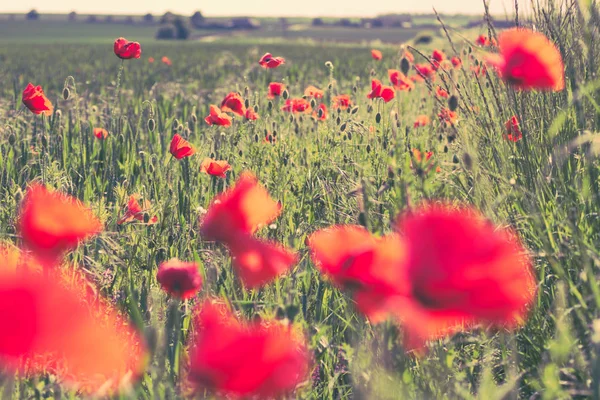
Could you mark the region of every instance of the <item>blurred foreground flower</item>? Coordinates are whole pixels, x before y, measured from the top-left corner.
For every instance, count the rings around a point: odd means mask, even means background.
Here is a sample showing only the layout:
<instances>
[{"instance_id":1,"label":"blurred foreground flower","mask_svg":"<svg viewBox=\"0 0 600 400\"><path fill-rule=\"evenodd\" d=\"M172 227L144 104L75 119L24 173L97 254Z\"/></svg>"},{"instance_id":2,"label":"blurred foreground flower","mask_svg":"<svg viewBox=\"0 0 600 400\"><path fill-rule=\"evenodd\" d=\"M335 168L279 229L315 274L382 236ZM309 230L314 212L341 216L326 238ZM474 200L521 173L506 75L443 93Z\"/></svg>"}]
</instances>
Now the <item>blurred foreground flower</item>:
<instances>
[{"instance_id":1,"label":"blurred foreground flower","mask_svg":"<svg viewBox=\"0 0 600 400\"><path fill-rule=\"evenodd\" d=\"M157 280L163 289L172 296L183 300L194 297L201 288L202 284L202 277L199 270L199 265L194 262L184 262L177 259L172 259L161 264L158 269L157 274Z\"/></svg>"}]
</instances>

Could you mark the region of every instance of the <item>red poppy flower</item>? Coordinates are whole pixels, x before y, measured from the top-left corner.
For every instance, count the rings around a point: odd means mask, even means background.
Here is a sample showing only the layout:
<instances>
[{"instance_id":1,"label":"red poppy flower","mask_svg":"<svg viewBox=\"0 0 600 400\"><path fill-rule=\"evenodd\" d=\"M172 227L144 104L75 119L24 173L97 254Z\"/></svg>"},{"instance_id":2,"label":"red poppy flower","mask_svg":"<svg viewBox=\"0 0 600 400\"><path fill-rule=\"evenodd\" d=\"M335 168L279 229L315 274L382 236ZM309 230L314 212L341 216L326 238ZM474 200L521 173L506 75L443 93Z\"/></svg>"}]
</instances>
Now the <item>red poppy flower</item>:
<instances>
[{"instance_id":1,"label":"red poppy flower","mask_svg":"<svg viewBox=\"0 0 600 400\"><path fill-rule=\"evenodd\" d=\"M205 122L209 125L216 125L220 126L227 127L231 126L232 122L232 117L227 114L223 112L215 105L210 105L210 115L205 118Z\"/></svg>"},{"instance_id":2,"label":"red poppy flower","mask_svg":"<svg viewBox=\"0 0 600 400\"><path fill-rule=\"evenodd\" d=\"M161 62L166 65L169 66L173 65L172 64L172 62L167 56L164 56L161 58Z\"/></svg>"},{"instance_id":3,"label":"red poppy flower","mask_svg":"<svg viewBox=\"0 0 600 400\"><path fill-rule=\"evenodd\" d=\"M351 99L349 95L340 95L338 96L334 96L332 99L332 104L334 109L338 109L339 108L343 110L345 110L349 108L353 104Z\"/></svg>"},{"instance_id":4,"label":"red poppy flower","mask_svg":"<svg viewBox=\"0 0 600 400\"><path fill-rule=\"evenodd\" d=\"M409 50L405 50L403 54L403 57L407 59L410 63L414 63L414 56Z\"/></svg>"},{"instance_id":5,"label":"red poppy flower","mask_svg":"<svg viewBox=\"0 0 600 400\"><path fill-rule=\"evenodd\" d=\"M256 113L252 107L251 107L247 109L245 115L246 120L256 120L260 118L258 114Z\"/></svg>"},{"instance_id":6,"label":"red poppy flower","mask_svg":"<svg viewBox=\"0 0 600 400\"><path fill-rule=\"evenodd\" d=\"M20 234L26 246L43 258L48 258L55 261L65 252L73 249L82 241L101 232L103 227L100 221L93 215L92 211L75 198L56 191L50 192L42 185L34 184L27 191L22 203L17 225Z\"/></svg>"},{"instance_id":7,"label":"red poppy flower","mask_svg":"<svg viewBox=\"0 0 600 400\"><path fill-rule=\"evenodd\" d=\"M386 103L392 100L395 96L395 90L391 87L382 85L381 81L376 79L372 79L372 91L366 96L370 99L375 99L379 98L383 99Z\"/></svg>"},{"instance_id":8,"label":"red poppy flower","mask_svg":"<svg viewBox=\"0 0 600 400\"><path fill-rule=\"evenodd\" d=\"M374 49L370 51L373 59L377 61L383 60L382 59L383 56L381 51Z\"/></svg>"},{"instance_id":9,"label":"red poppy flower","mask_svg":"<svg viewBox=\"0 0 600 400\"><path fill-rule=\"evenodd\" d=\"M281 205L272 199L264 187L259 184L257 178L249 172L244 172L234 186L223 193L215 197L200 225L201 234L205 239L228 243L234 240L241 234L253 234L260 226L268 224L281 213Z\"/></svg>"},{"instance_id":10,"label":"red poppy flower","mask_svg":"<svg viewBox=\"0 0 600 400\"><path fill-rule=\"evenodd\" d=\"M448 126L451 126L456 124L458 120L458 113L454 112L447 108L442 108L440 112L438 114L438 118L444 123Z\"/></svg>"},{"instance_id":11,"label":"red poppy flower","mask_svg":"<svg viewBox=\"0 0 600 400\"><path fill-rule=\"evenodd\" d=\"M516 142L522 139L522 133L520 129L520 124L516 116L512 116L505 124L505 130L504 139L511 141Z\"/></svg>"},{"instance_id":12,"label":"red poppy flower","mask_svg":"<svg viewBox=\"0 0 600 400\"><path fill-rule=\"evenodd\" d=\"M195 154L195 149L191 144L178 134L175 134L172 139L170 146L170 153L178 160Z\"/></svg>"},{"instance_id":13,"label":"red poppy flower","mask_svg":"<svg viewBox=\"0 0 600 400\"><path fill-rule=\"evenodd\" d=\"M157 280L163 290L167 292L171 296L182 299L188 299L194 297L201 288L202 284L202 277L199 271L199 264L192 262L184 262L174 258L161 264L158 269L157 274Z\"/></svg>"},{"instance_id":14,"label":"red poppy flower","mask_svg":"<svg viewBox=\"0 0 600 400\"><path fill-rule=\"evenodd\" d=\"M433 68L437 70L445 59L445 54L441 51L437 49L433 51L432 56L432 60Z\"/></svg>"},{"instance_id":15,"label":"red poppy flower","mask_svg":"<svg viewBox=\"0 0 600 400\"><path fill-rule=\"evenodd\" d=\"M143 201L143 206L139 204L138 200L140 196L136 194L132 194L130 197L125 209L124 215L116 223L120 225L124 223L128 223L135 220L139 222L145 222L145 213L151 209L151 205L150 201L146 200ZM148 220L147 224L150 225L156 224L158 221L158 216L154 216Z\"/></svg>"},{"instance_id":16,"label":"red poppy flower","mask_svg":"<svg viewBox=\"0 0 600 400\"><path fill-rule=\"evenodd\" d=\"M237 93L231 91L224 99L221 104L221 110L225 112L231 112L240 116L244 116L246 112L246 107L245 107L243 98Z\"/></svg>"},{"instance_id":17,"label":"red poppy flower","mask_svg":"<svg viewBox=\"0 0 600 400\"><path fill-rule=\"evenodd\" d=\"M328 112L327 108L325 104L320 104L318 108L313 113L313 118L319 121L324 121L326 120L328 116Z\"/></svg>"},{"instance_id":18,"label":"red poppy flower","mask_svg":"<svg viewBox=\"0 0 600 400\"><path fill-rule=\"evenodd\" d=\"M31 82L24 90L22 96L22 101L25 106L36 115L43 114L47 116L51 116L54 109L52 104L49 99L45 96L44 92L41 86L35 86Z\"/></svg>"},{"instance_id":19,"label":"red poppy flower","mask_svg":"<svg viewBox=\"0 0 600 400\"><path fill-rule=\"evenodd\" d=\"M273 69L271 68L276 68L283 64L285 64L285 59L282 57L273 57L271 53L267 53L259 60L259 64L264 68Z\"/></svg>"},{"instance_id":20,"label":"red poppy flower","mask_svg":"<svg viewBox=\"0 0 600 400\"><path fill-rule=\"evenodd\" d=\"M430 124L430 118L426 115L419 115L416 119L414 123L414 128L422 127L426 126Z\"/></svg>"},{"instance_id":21,"label":"red poppy flower","mask_svg":"<svg viewBox=\"0 0 600 400\"><path fill-rule=\"evenodd\" d=\"M471 66L471 71L478 77L486 76L484 75L487 73L487 69L486 65L482 64L477 65Z\"/></svg>"},{"instance_id":22,"label":"red poppy flower","mask_svg":"<svg viewBox=\"0 0 600 400\"><path fill-rule=\"evenodd\" d=\"M415 64L414 67L417 72L417 74L412 77L418 81L423 81L424 79L428 79L434 82L436 73L434 68L429 64Z\"/></svg>"},{"instance_id":23,"label":"red poppy flower","mask_svg":"<svg viewBox=\"0 0 600 400\"><path fill-rule=\"evenodd\" d=\"M282 111L296 113L310 113L312 110L310 102L303 98L291 98L287 99L285 105L281 109Z\"/></svg>"},{"instance_id":24,"label":"red poppy flower","mask_svg":"<svg viewBox=\"0 0 600 400\"><path fill-rule=\"evenodd\" d=\"M444 89L442 87L438 86L436 90L436 95L441 98L447 98L449 97L449 93Z\"/></svg>"},{"instance_id":25,"label":"red poppy flower","mask_svg":"<svg viewBox=\"0 0 600 400\"><path fill-rule=\"evenodd\" d=\"M520 28L515 28L503 32L499 37L499 46L500 54L489 55L487 59L488 63L497 68L500 77L516 88L525 90L532 89L561 91L565 88L564 67L561 55L557 47L542 33Z\"/></svg>"},{"instance_id":26,"label":"red poppy flower","mask_svg":"<svg viewBox=\"0 0 600 400\"><path fill-rule=\"evenodd\" d=\"M25 263L29 262L16 251L4 248L0 253L0 318L4 324L0 334L0 364L11 369L24 368L28 374L41 374L49 371L86 393L93 393L102 387L109 395L128 375L139 376L142 370L145 352L140 335L129 326L106 301L92 297L89 291L85 290L91 284L79 276L53 274L49 280L26 265L21 265L23 271L10 271L5 267L16 258Z\"/></svg>"},{"instance_id":27,"label":"red poppy flower","mask_svg":"<svg viewBox=\"0 0 600 400\"><path fill-rule=\"evenodd\" d=\"M232 168L227 161L223 160L214 160L210 158L205 158L202 162L200 171L209 175L224 178L226 177L226 173Z\"/></svg>"},{"instance_id":28,"label":"red poppy flower","mask_svg":"<svg viewBox=\"0 0 600 400\"><path fill-rule=\"evenodd\" d=\"M402 72L398 70L390 69L388 71L388 75L391 82L395 89L402 91L411 91L414 87L414 82L406 77Z\"/></svg>"},{"instance_id":29,"label":"red poppy flower","mask_svg":"<svg viewBox=\"0 0 600 400\"><path fill-rule=\"evenodd\" d=\"M114 45L114 52L119 58L124 59L139 59L141 56L141 45L137 42L131 42L122 37L115 40Z\"/></svg>"},{"instance_id":30,"label":"red poppy flower","mask_svg":"<svg viewBox=\"0 0 600 400\"><path fill-rule=\"evenodd\" d=\"M269 283L279 276L288 271L293 265L297 263L297 257L293 252L279 244L271 242L267 242L253 237L249 235L238 235L235 240L230 241L228 245L233 259L233 265L236 269L245 287L252 288L257 288Z\"/></svg>"},{"instance_id":31,"label":"red poppy flower","mask_svg":"<svg viewBox=\"0 0 600 400\"><path fill-rule=\"evenodd\" d=\"M314 97L316 99L320 99L324 96L324 91L317 88L317 87L311 85L306 88L304 92L304 96L310 97Z\"/></svg>"},{"instance_id":32,"label":"red poppy flower","mask_svg":"<svg viewBox=\"0 0 600 400\"><path fill-rule=\"evenodd\" d=\"M156 60L152 57L149 57L148 60L149 63L154 63L155 61Z\"/></svg>"},{"instance_id":33,"label":"red poppy flower","mask_svg":"<svg viewBox=\"0 0 600 400\"><path fill-rule=\"evenodd\" d=\"M293 391L297 385L306 379L309 369L310 360L304 337L289 326L285 326L277 321L265 321L265 323L242 323L236 319L228 308L222 304L206 301L193 320L196 335L192 339L190 351L189 379L199 391L207 389L222 394L218 397L265 398L281 398Z\"/></svg>"},{"instance_id":34,"label":"red poppy flower","mask_svg":"<svg viewBox=\"0 0 600 400\"><path fill-rule=\"evenodd\" d=\"M93 133L96 138L100 140L103 140L107 138L108 136L108 132L106 129L100 128L94 128Z\"/></svg>"},{"instance_id":35,"label":"red poppy flower","mask_svg":"<svg viewBox=\"0 0 600 400\"><path fill-rule=\"evenodd\" d=\"M285 90L285 86L283 83L275 82L271 82L269 85L267 98L268 97L269 99L273 99L276 97L281 96L284 90Z\"/></svg>"},{"instance_id":36,"label":"red poppy flower","mask_svg":"<svg viewBox=\"0 0 600 400\"><path fill-rule=\"evenodd\" d=\"M409 346L421 346L425 340L438 338L477 321L498 326L514 327L523 322L534 297L536 284L532 271L531 260L513 232L497 229L474 210L462 208L457 209L447 205L433 205L424 207L399 218L398 229L402 234L407 247L406 278L412 294L398 304L397 313L408 336Z\"/></svg>"},{"instance_id":37,"label":"red poppy flower","mask_svg":"<svg viewBox=\"0 0 600 400\"><path fill-rule=\"evenodd\" d=\"M373 322L378 322L385 319L390 311L389 307L396 296L406 294L405 282L401 279L404 275L402 271L404 255L403 245L399 237L394 234L381 238L375 237L362 227L349 225L329 228L313 233L308 239L312 259L321 272L331 279L335 285L344 290L350 291L357 304L357 308Z\"/></svg>"},{"instance_id":38,"label":"red poppy flower","mask_svg":"<svg viewBox=\"0 0 600 400\"><path fill-rule=\"evenodd\" d=\"M462 66L462 61L459 57L455 56L456 57L452 57L451 62L454 68L458 69L459 68Z\"/></svg>"}]
</instances>

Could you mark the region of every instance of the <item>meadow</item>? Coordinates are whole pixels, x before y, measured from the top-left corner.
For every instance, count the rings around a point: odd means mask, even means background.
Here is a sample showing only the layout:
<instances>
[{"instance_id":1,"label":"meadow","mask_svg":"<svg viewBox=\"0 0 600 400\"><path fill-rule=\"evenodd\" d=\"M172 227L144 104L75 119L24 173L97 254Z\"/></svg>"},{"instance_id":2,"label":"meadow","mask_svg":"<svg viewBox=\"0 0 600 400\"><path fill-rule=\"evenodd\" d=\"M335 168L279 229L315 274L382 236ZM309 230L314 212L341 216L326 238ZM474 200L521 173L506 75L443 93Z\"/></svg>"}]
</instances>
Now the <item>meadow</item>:
<instances>
[{"instance_id":1,"label":"meadow","mask_svg":"<svg viewBox=\"0 0 600 400\"><path fill-rule=\"evenodd\" d=\"M600 213L599 197L600 61L600 11L595 1L545 0L534 6L530 17L516 16L517 23L540 31L556 44L564 61L565 89L558 91L518 90L484 62L496 48L475 43L479 34L494 38L501 34L490 25L474 32L441 29L431 45L392 45L376 44L382 60L371 57L372 44L331 44L307 41L226 38L212 42L165 43L153 40L149 32L135 30L58 34L32 30L22 43L3 34L18 28L0 25L0 238L11 244L22 243L17 220L27 189L34 181L78 198L102 221L103 231L67 254L62 270L83 272L93 289L137 329L147 350L143 371L118 396L122 398L225 398L207 386L194 392L186 383L195 307L208 298L221 298L243 320L277 320L303 333L311 362L309 372L286 398L323 399L600 399ZM519 237L533 265L536 290L523 322L510 330L478 324L460 332L435 338L419 351L410 351L402 324L390 318L376 324L359 311L353 292L325 277L311 253L309 236L332 225L359 225L378 237L395 231L397 217L422 204L440 201L477 208L499 230L510 228ZM245 287L226 247L201 235L199 225L216 196L233 186L249 170L281 206L280 215L258 231L259 238L279 242L296 253L297 263L261 288ZM52 371L34 375L6 370L0 376L2 398L78 398L94 394L66 384ZM157 283L157 267L173 258L197 263L203 280L200 292L180 303ZM442 50L448 58L432 79L416 79L412 91L396 90L392 101L368 98L374 78L389 86L388 70L409 67L408 75L418 75L412 64L435 65L432 50ZM251 121L233 114L232 126L208 126L204 117L230 93L236 91L261 118ZM32 114L22 103L22 94L29 82L41 86L55 109L49 116ZM322 100L306 96L312 110L325 103L328 115L282 111L287 98L301 98L310 84L323 90ZM113 41L121 35L141 43L141 59L121 60L113 52ZM193 145L196 154L176 160L169 148L175 133ZM200 170L203 159L225 160L232 166L223 179ZM121 224L131 194L144 200L139 218ZM257 62L267 52L287 60L279 68L264 69ZM346 109L332 107L334 96L348 94L353 104ZM287 91L269 100L269 83L284 82ZM516 116L521 138L505 123ZM96 128L106 129L107 137L99 139L93 134ZM458 119L443 118L444 110L455 110ZM459 57L463 64L453 67L450 58ZM405 59L407 50L415 57L414 64Z\"/></svg>"}]
</instances>

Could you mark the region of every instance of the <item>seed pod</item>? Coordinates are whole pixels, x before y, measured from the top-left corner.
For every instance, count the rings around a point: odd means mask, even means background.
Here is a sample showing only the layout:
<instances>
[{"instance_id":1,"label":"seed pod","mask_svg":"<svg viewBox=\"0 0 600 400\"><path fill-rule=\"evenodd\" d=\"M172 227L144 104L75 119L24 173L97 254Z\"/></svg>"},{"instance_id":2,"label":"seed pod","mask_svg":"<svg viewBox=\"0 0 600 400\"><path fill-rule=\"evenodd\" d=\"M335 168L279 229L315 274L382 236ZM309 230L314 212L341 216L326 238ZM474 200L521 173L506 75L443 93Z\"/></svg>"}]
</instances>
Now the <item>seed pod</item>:
<instances>
[{"instance_id":1,"label":"seed pod","mask_svg":"<svg viewBox=\"0 0 600 400\"><path fill-rule=\"evenodd\" d=\"M347 124L345 121L340 127L340 131L343 132L346 130Z\"/></svg>"},{"instance_id":2,"label":"seed pod","mask_svg":"<svg viewBox=\"0 0 600 400\"><path fill-rule=\"evenodd\" d=\"M401 61L400 67L401 71L404 75L407 75L410 69L410 63L408 59L404 57L403 57Z\"/></svg>"},{"instance_id":3,"label":"seed pod","mask_svg":"<svg viewBox=\"0 0 600 400\"><path fill-rule=\"evenodd\" d=\"M451 95L448 101L448 106L450 110L450 111L455 112L458 107L458 99L456 95Z\"/></svg>"},{"instance_id":4,"label":"seed pod","mask_svg":"<svg viewBox=\"0 0 600 400\"><path fill-rule=\"evenodd\" d=\"M70 91L68 87L66 87L64 88L62 93L63 97L64 100L68 100L70 96Z\"/></svg>"},{"instance_id":5,"label":"seed pod","mask_svg":"<svg viewBox=\"0 0 600 400\"><path fill-rule=\"evenodd\" d=\"M283 91L282 96L284 100L287 100L289 97L289 93L287 89Z\"/></svg>"},{"instance_id":6,"label":"seed pod","mask_svg":"<svg viewBox=\"0 0 600 400\"><path fill-rule=\"evenodd\" d=\"M379 124L381 121L381 114L379 112L376 114L376 118L375 119L377 124Z\"/></svg>"},{"instance_id":7,"label":"seed pod","mask_svg":"<svg viewBox=\"0 0 600 400\"><path fill-rule=\"evenodd\" d=\"M153 120L152 118L148 120L148 129L150 132L154 132L156 124L154 118Z\"/></svg>"},{"instance_id":8,"label":"seed pod","mask_svg":"<svg viewBox=\"0 0 600 400\"><path fill-rule=\"evenodd\" d=\"M356 106L351 109L351 113L352 115L356 114L359 110L359 106Z\"/></svg>"},{"instance_id":9,"label":"seed pod","mask_svg":"<svg viewBox=\"0 0 600 400\"><path fill-rule=\"evenodd\" d=\"M246 108L249 108L249 100L247 99L246 98L244 103Z\"/></svg>"}]
</instances>

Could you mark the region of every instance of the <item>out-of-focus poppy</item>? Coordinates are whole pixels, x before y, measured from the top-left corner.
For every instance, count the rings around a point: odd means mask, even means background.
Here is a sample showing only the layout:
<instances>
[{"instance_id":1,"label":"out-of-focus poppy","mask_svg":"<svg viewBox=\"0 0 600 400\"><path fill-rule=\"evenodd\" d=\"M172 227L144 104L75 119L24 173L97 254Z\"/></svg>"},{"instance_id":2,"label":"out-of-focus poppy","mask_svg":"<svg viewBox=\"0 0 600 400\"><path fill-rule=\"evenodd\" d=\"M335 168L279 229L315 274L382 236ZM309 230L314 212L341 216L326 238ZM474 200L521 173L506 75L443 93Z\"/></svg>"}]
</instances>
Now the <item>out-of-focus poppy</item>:
<instances>
[{"instance_id":1,"label":"out-of-focus poppy","mask_svg":"<svg viewBox=\"0 0 600 400\"><path fill-rule=\"evenodd\" d=\"M521 28L515 28L502 32L499 37L499 48L500 54L494 54L488 55L487 62L498 70L499 76L515 88L525 90L532 89L561 91L565 87L563 59L558 49L544 34Z\"/></svg>"},{"instance_id":2,"label":"out-of-focus poppy","mask_svg":"<svg viewBox=\"0 0 600 400\"><path fill-rule=\"evenodd\" d=\"M149 57L148 60L148 62L152 64L152 63L156 62L155 61L154 57Z\"/></svg>"},{"instance_id":3,"label":"out-of-focus poppy","mask_svg":"<svg viewBox=\"0 0 600 400\"><path fill-rule=\"evenodd\" d=\"M322 103L318 107L313 113L313 118L314 118L319 121L324 121L327 119L328 115L328 111L326 105Z\"/></svg>"},{"instance_id":4,"label":"out-of-focus poppy","mask_svg":"<svg viewBox=\"0 0 600 400\"><path fill-rule=\"evenodd\" d=\"M292 251L277 243L264 241L249 235L239 235L236 239L229 242L228 246L233 259L233 265L238 273L244 286L250 288L257 288L269 283L279 276L288 271L297 261L297 257Z\"/></svg>"},{"instance_id":5,"label":"out-of-focus poppy","mask_svg":"<svg viewBox=\"0 0 600 400\"><path fill-rule=\"evenodd\" d=\"M108 136L108 132L106 129L100 128L94 128L93 133L96 138L100 140L103 140L107 138Z\"/></svg>"},{"instance_id":6,"label":"out-of-focus poppy","mask_svg":"<svg viewBox=\"0 0 600 400\"><path fill-rule=\"evenodd\" d=\"M455 56L453 58L452 56L451 62L454 68L458 69L459 68L462 66L462 61L459 57Z\"/></svg>"},{"instance_id":7,"label":"out-of-focus poppy","mask_svg":"<svg viewBox=\"0 0 600 400\"><path fill-rule=\"evenodd\" d=\"M432 170L436 163L430 161L434 154L432 151L428 151L422 152L416 148L412 148L412 158L415 162L416 165L414 165L411 160L411 168L414 168L418 174L428 174ZM436 172L441 172L441 169L438 165L436 168Z\"/></svg>"},{"instance_id":8,"label":"out-of-focus poppy","mask_svg":"<svg viewBox=\"0 0 600 400\"><path fill-rule=\"evenodd\" d=\"M186 140L178 134L175 134L172 139L170 146L170 152L177 160L187 157L192 156L196 152L193 146Z\"/></svg>"},{"instance_id":9,"label":"out-of-focus poppy","mask_svg":"<svg viewBox=\"0 0 600 400\"><path fill-rule=\"evenodd\" d=\"M433 68L436 70L440 68L441 64L445 59L445 54L441 51L437 49L433 51L432 56L432 60Z\"/></svg>"},{"instance_id":10,"label":"out-of-focus poppy","mask_svg":"<svg viewBox=\"0 0 600 400\"><path fill-rule=\"evenodd\" d=\"M320 99L324 96L324 91L317 88L317 87L311 85L306 88L304 92L304 96L310 97L314 97L316 99Z\"/></svg>"},{"instance_id":11,"label":"out-of-focus poppy","mask_svg":"<svg viewBox=\"0 0 600 400\"><path fill-rule=\"evenodd\" d=\"M147 212L151 209L151 204L149 200L144 200L140 206L139 200L140 196L136 194L132 194L129 198L127 205L125 207L124 214L117 222L118 225L135 221L141 222L145 222L145 216ZM146 224L151 225L158 223L158 218L156 215L150 218L149 218Z\"/></svg>"},{"instance_id":12,"label":"out-of-focus poppy","mask_svg":"<svg viewBox=\"0 0 600 400\"><path fill-rule=\"evenodd\" d=\"M285 90L285 86L283 83L275 82L271 82L269 85L267 98L272 99L276 97L281 96L284 90Z\"/></svg>"},{"instance_id":13,"label":"out-of-focus poppy","mask_svg":"<svg viewBox=\"0 0 600 400\"><path fill-rule=\"evenodd\" d=\"M449 93L444 89L442 87L438 86L436 90L436 95L441 98L447 98L449 97Z\"/></svg>"},{"instance_id":14,"label":"out-of-focus poppy","mask_svg":"<svg viewBox=\"0 0 600 400\"><path fill-rule=\"evenodd\" d=\"M141 56L141 45L137 42L132 42L122 37L115 40L114 45L114 52L116 56L122 59L139 59Z\"/></svg>"},{"instance_id":15,"label":"out-of-focus poppy","mask_svg":"<svg viewBox=\"0 0 600 400\"><path fill-rule=\"evenodd\" d=\"M282 57L273 57L271 53L267 53L259 60L259 64L264 68L272 69L275 68L279 67L281 65L285 64L285 59Z\"/></svg>"},{"instance_id":16,"label":"out-of-focus poppy","mask_svg":"<svg viewBox=\"0 0 600 400\"><path fill-rule=\"evenodd\" d=\"M50 262L55 261L65 252L73 249L82 241L101 232L103 227L100 221L95 217L90 209L86 207L77 199L57 191L49 191L41 184L34 184L28 189L22 202L17 224L19 232L26 247L33 251L40 257Z\"/></svg>"},{"instance_id":17,"label":"out-of-focus poppy","mask_svg":"<svg viewBox=\"0 0 600 400\"><path fill-rule=\"evenodd\" d=\"M221 110L225 112L231 112L240 116L244 116L246 112L246 109L243 98L237 93L231 91L224 99L221 104Z\"/></svg>"},{"instance_id":18,"label":"out-of-focus poppy","mask_svg":"<svg viewBox=\"0 0 600 400\"><path fill-rule=\"evenodd\" d=\"M232 117L227 114L223 112L215 105L210 105L210 114L205 118L205 122L209 125L216 125L220 126L227 127L231 126L232 122Z\"/></svg>"},{"instance_id":19,"label":"out-of-focus poppy","mask_svg":"<svg viewBox=\"0 0 600 400\"><path fill-rule=\"evenodd\" d=\"M252 107L248 107L250 108L247 108L245 115L246 120L256 120L260 118L258 114L256 113Z\"/></svg>"},{"instance_id":20,"label":"out-of-focus poppy","mask_svg":"<svg viewBox=\"0 0 600 400\"><path fill-rule=\"evenodd\" d=\"M505 128L504 139L511 141L516 142L522 139L523 135L520 129L520 124L516 116L512 116L509 120L508 119L505 124Z\"/></svg>"},{"instance_id":21,"label":"out-of-focus poppy","mask_svg":"<svg viewBox=\"0 0 600 400\"><path fill-rule=\"evenodd\" d=\"M299 113L310 113L312 110L310 102L303 98L291 98L287 99L285 105L281 109L286 112Z\"/></svg>"},{"instance_id":22,"label":"out-of-focus poppy","mask_svg":"<svg viewBox=\"0 0 600 400\"><path fill-rule=\"evenodd\" d=\"M172 62L167 56L164 56L161 58L161 62L166 65L169 66L173 65L172 64Z\"/></svg>"},{"instance_id":23,"label":"out-of-focus poppy","mask_svg":"<svg viewBox=\"0 0 600 400\"><path fill-rule=\"evenodd\" d=\"M231 168L230 164L224 160L214 160L210 158L206 158L202 161L200 171L209 175L224 178L226 177L226 174Z\"/></svg>"},{"instance_id":24,"label":"out-of-focus poppy","mask_svg":"<svg viewBox=\"0 0 600 400\"><path fill-rule=\"evenodd\" d=\"M430 118L426 115L418 115L414 123L414 128L422 127L426 126L430 124Z\"/></svg>"},{"instance_id":25,"label":"out-of-focus poppy","mask_svg":"<svg viewBox=\"0 0 600 400\"><path fill-rule=\"evenodd\" d=\"M482 47L488 47L493 46L495 47L497 45L496 40L492 38L491 40L486 36L482 34L476 39L476 44Z\"/></svg>"},{"instance_id":26,"label":"out-of-focus poppy","mask_svg":"<svg viewBox=\"0 0 600 400\"><path fill-rule=\"evenodd\" d=\"M372 91L366 96L370 99L375 99L379 98L383 99L386 103L394 99L395 95L395 90L391 87L382 85L381 81L376 79L372 79Z\"/></svg>"},{"instance_id":27,"label":"out-of-focus poppy","mask_svg":"<svg viewBox=\"0 0 600 400\"><path fill-rule=\"evenodd\" d=\"M252 234L261 226L268 224L281 213L281 205L270 197L265 188L258 183L258 179L252 173L244 172L232 188L215 197L200 224L200 230L203 237L207 240L220 241L226 243L233 241L242 234Z\"/></svg>"},{"instance_id":28,"label":"out-of-focus poppy","mask_svg":"<svg viewBox=\"0 0 600 400\"><path fill-rule=\"evenodd\" d=\"M371 51L371 55L374 60L378 61L382 60L383 56L381 51L374 49L372 50Z\"/></svg>"},{"instance_id":29,"label":"out-of-focus poppy","mask_svg":"<svg viewBox=\"0 0 600 400\"><path fill-rule=\"evenodd\" d=\"M54 109L52 104L49 99L45 96L44 92L41 86L35 86L31 83L29 83L22 93L22 101L25 106L36 115L43 114L47 116L51 116Z\"/></svg>"},{"instance_id":30,"label":"out-of-focus poppy","mask_svg":"<svg viewBox=\"0 0 600 400\"><path fill-rule=\"evenodd\" d=\"M357 304L357 308L373 322L379 322L387 317L390 310L388 308L395 296L406 294L405 282L401 279L404 275L402 271L405 256L402 242L397 235L392 234L382 238L378 238L372 235L365 229L359 226L348 225L328 228L313 233L308 239L308 245L311 250L311 257L321 272L331 279L341 289L349 291Z\"/></svg>"},{"instance_id":31,"label":"out-of-focus poppy","mask_svg":"<svg viewBox=\"0 0 600 400\"><path fill-rule=\"evenodd\" d=\"M452 126L456 124L458 120L458 114L455 112L447 108L442 108L438 114L438 118L439 118L441 122L445 123L448 126Z\"/></svg>"},{"instance_id":32,"label":"out-of-focus poppy","mask_svg":"<svg viewBox=\"0 0 600 400\"><path fill-rule=\"evenodd\" d=\"M332 97L332 105L334 109L338 109L339 108L343 110L345 110L349 108L353 104L351 99L349 95L340 95Z\"/></svg>"},{"instance_id":33,"label":"out-of-focus poppy","mask_svg":"<svg viewBox=\"0 0 600 400\"><path fill-rule=\"evenodd\" d=\"M483 323L510 328L516 327L523 322L534 297L536 284L533 274L531 261L517 237L512 232L496 228L475 210L463 208L454 208L449 205L428 205L400 217L397 227L403 238L406 246L406 278L411 294L397 304L397 315L402 322L407 335L408 347L421 347L426 340L438 338L474 323Z\"/></svg>"},{"instance_id":34,"label":"out-of-focus poppy","mask_svg":"<svg viewBox=\"0 0 600 400\"><path fill-rule=\"evenodd\" d=\"M414 55L407 49L406 49L403 54L403 58L406 58L410 63L414 63L415 59L414 60Z\"/></svg>"},{"instance_id":35,"label":"out-of-focus poppy","mask_svg":"<svg viewBox=\"0 0 600 400\"><path fill-rule=\"evenodd\" d=\"M233 396L245 398L280 398L292 392L298 384L305 380L308 374L310 360L304 336L291 327L282 325L279 321L269 321L250 323L243 323L237 320L226 306L207 300L192 321L196 333L193 337L190 352L189 380L199 390L207 389L226 397Z\"/></svg>"},{"instance_id":36,"label":"out-of-focus poppy","mask_svg":"<svg viewBox=\"0 0 600 400\"><path fill-rule=\"evenodd\" d=\"M407 77L399 70L390 69L388 71L388 75L391 82L395 89L402 91L411 91L414 87L414 82Z\"/></svg>"},{"instance_id":37,"label":"out-of-focus poppy","mask_svg":"<svg viewBox=\"0 0 600 400\"><path fill-rule=\"evenodd\" d=\"M194 262L185 262L174 258L160 265L157 272L157 282L161 285L162 289L172 296L181 299L188 299L194 297L201 288L203 280L199 270L199 265Z\"/></svg>"},{"instance_id":38,"label":"out-of-focus poppy","mask_svg":"<svg viewBox=\"0 0 600 400\"><path fill-rule=\"evenodd\" d=\"M423 81L424 79L428 79L432 81L434 81L436 76L436 72L434 68L429 64L415 64L414 67L417 73L410 78L416 81Z\"/></svg>"}]
</instances>

